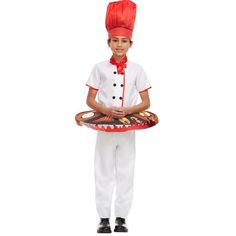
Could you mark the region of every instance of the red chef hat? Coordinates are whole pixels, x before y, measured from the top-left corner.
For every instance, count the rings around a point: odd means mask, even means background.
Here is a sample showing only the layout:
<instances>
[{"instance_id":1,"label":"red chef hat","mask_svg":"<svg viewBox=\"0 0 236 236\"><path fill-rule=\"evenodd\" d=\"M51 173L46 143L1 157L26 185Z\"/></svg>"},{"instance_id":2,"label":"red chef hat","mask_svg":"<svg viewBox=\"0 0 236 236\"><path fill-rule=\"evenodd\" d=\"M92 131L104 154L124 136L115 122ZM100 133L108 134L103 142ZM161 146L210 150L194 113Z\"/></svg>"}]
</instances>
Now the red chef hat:
<instances>
[{"instance_id":1,"label":"red chef hat","mask_svg":"<svg viewBox=\"0 0 236 236\"><path fill-rule=\"evenodd\" d=\"M120 1L114 2L110 2L107 7L106 18L106 30L107 28L109 38L113 37L114 36L125 36L130 38L131 41L132 37L132 33L133 31L136 14L136 4L129 0L122 0Z\"/></svg>"}]
</instances>

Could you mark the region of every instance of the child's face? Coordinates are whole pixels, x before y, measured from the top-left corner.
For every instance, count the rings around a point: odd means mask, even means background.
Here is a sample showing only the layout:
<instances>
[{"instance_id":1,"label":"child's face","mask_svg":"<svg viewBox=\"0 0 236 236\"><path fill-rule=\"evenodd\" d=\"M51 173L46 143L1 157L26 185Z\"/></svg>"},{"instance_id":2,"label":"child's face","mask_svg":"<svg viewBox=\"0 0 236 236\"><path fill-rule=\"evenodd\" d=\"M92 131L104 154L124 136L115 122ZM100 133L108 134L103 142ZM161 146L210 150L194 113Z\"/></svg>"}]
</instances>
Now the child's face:
<instances>
[{"instance_id":1,"label":"child's face","mask_svg":"<svg viewBox=\"0 0 236 236\"><path fill-rule=\"evenodd\" d=\"M127 52L132 45L132 43L128 37L120 36L115 36L111 38L108 44L112 51L115 56L121 57L125 56Z\"/></svg>"}]
</instances>

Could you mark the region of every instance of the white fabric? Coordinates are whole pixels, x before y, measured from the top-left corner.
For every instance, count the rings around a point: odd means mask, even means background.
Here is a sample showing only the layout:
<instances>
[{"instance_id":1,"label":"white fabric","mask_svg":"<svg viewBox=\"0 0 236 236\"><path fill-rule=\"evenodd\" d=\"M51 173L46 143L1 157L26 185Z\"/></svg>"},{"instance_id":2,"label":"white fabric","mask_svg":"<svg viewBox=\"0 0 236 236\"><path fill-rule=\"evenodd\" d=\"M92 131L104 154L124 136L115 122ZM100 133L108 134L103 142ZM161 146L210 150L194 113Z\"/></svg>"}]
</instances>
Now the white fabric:
<instances>
[{"instance_id":1,"label":"white fabric","mask_svg":"<svg viewBox=\"0 0 236 236\"><path fill-rule=\"evenodd\" d=\"M116 187L115 212L115 216L118 217L126 218L131 206L133 190L133 181L135 157L135 131L130 131L117 133L107 133L102 131L98 131L95 153L95 176L96 198L96 206L100 218L110 218L111 204L114 187ZM136 104L139 92L143 91L151 87L146 75L141 66L135 63L128 61L125 71L125 76L121 74L117 74L117 68L108 61L97 63L91 73L87 82L87 85L98 90L98 102L107 107L116 106L121 107L123 102L123 106L126 107L132 106Z\"/></svg>"},{"instance_id":2,"label":"white fabric","mask_svg":"<svg viewBox=\"0 0 236 236\"><path fill-rule=\"evenodd\" d=\"M95 65L91 73L87 82L87 85L96 89L98 89L98 102L108 107L115 106L121 106L123 101L119 98L123 96L123 89L124 91L124 107L132 106L136 104L138 96L138 92L140 92L150 88L151 86L145 73L143 69L139 64L129 61L127 61L127 67L125 70L125 77L121 74L114 74L117 70L115 65L112 65L109 61L105 61L99 63ZM121 87L122 83L125 86ZM112 99L114 95L115 99ZM116 86L113 85L116 84Z\"/></svg>"},{"instance_id":3,"label":"white fabric","mask_svg":"<svg viewBox=\"0 0 236 236\"><path fill-rule=\"evenodd\" d=\"M112 198L114 188L116 185L115 212L115 216L118 217L126 218L130 209L132 201L133 191L133 179L134 175L135 155L135 132L131 131L116 133L111 133L100 131L98 131L97 135L97 139L95 153L95 180L96 200L96 204L98 215L102 218L110 218Z\"/></svg>"}]
</instances>

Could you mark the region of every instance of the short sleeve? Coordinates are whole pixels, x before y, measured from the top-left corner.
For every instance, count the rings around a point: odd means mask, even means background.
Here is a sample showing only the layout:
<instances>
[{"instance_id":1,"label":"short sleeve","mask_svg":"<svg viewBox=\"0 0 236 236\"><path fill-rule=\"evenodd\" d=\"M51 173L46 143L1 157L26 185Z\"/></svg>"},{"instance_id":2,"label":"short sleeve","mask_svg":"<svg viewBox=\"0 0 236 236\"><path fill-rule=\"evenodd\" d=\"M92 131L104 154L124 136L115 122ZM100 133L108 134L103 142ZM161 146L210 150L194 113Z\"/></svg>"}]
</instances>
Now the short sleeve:
<instances>
[{"instance_id":1,"label":"short sleeve","mask_svg":"<svg viewBox=\"0 0 236 236\"><path fill-rule=\"evenodd\" d=\"M87 86L93 89L98 90L99 90L100 82L100 77L99 72L97 66L98 65L95 65L91 72L89 77L86 83Z\"/></svg>"},{"instance_id":2,"label":"short sleeve","mask_svg":"<svg viewBox=\"0 0 236 236\"><path fill-rule=\"evenodd\" d=\"M151 86L146 74L142 67L140 67L139 73L138 73L136 81L136 87L138 92L140 93L145 91L151 88Z\"/></svg>"}]
</instances>

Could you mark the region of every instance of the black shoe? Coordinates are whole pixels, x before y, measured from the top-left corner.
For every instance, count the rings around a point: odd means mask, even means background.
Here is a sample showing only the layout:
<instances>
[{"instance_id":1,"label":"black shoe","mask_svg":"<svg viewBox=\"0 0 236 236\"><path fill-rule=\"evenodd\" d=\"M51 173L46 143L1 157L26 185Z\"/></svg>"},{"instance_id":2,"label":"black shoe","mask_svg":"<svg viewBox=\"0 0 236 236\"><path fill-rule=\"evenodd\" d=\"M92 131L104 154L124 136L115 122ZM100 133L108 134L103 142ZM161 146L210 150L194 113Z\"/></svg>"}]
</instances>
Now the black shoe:
<instances>
[{"instance_id":1,"label":"black shoe","mask_svg":"<svg viewBox=\"0 0 236 236\"><path fill-rule=\"evenodd\" d=\"M114 232L128 232L128 229L124 218L118 217L117 217L115 221L115 225L116 223L115 227Z\"/></svg>"},{"instance_id":2,"label":"black shoe","mask_svg":"<svg viewBox=\"0 0 236 236\"><path fill-rule=\"evenodd\" d=\"M101 218L101 220L99 224L97 229L97 233L111 233L110 223L109 222L109 218Z\"/></svg>"}]
</instances>

